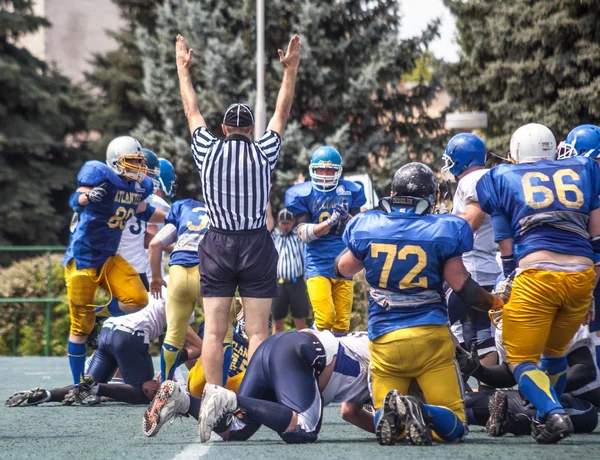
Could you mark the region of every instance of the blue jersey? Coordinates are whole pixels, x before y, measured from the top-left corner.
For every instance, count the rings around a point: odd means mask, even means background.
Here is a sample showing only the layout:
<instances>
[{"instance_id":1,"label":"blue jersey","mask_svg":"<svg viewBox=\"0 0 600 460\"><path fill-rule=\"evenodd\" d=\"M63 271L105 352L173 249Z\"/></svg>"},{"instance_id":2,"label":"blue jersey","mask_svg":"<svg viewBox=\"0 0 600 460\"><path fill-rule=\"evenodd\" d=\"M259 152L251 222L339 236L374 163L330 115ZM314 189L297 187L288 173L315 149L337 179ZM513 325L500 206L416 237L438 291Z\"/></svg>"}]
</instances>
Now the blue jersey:
<instances>
[{"instance_id":1,"label":"blue jersey","mask_svg":"<svg viewBox=\"0 0 600 460\"><path fill-rule=\"evenodd\" d=\"M171 252L169 265L178 265L188 267L198 265L199 261L198 256L198 246L200 241L207 231L209 222L204 203L191 199L185 199L173 203L165 220L165 224L173 224L177 229L177 239L173 251Z\"/></svg>"},{"instance_id":2,"label":"blue jersey","mask_svg":"<svg viewBox=\"0 0 600 460\"><path fill-rule=\"evenodd\" d=\"M377 209L360 214L351 220L343 236L345 243L354 256L362 262L365 268L366 278L371 287L370 292L368 316L368 333L371 340L398 329L424 325L442 325L448 322L447 308L443 294L443 266L449 260L473 249L473 233L468 223L461 218L450 214L420 216L415 214L394 212L387 214Z\"/></svg>"},{"instance_id":3,"label":"blue jersey","mask_svg":"<svg viewBox=\"0 0 600 460\"><path fill-rule=\"evenodd\" d=\"M248 360L248 343L238 331L237 327L233 327L232 355L232 359L229 370L229 378L234 377L239 374L246 371ZM198 335L201 339L204 339L204 320L199 324Z\"/></svg>"},{"instance_id":4,"label":"blue jersey","mask_svg":"<svg viewBox=\"0 0 600 460\"><path fill-rule=\"evenodd\" d=\"M138 205L153 192L153 185L151 179L147 177L141 182L127 180L118 175L107 164L95 160L86 162L77 175L78 187L94 187L102 185L107 192L106 196L98 203L89 203L78 214L76 226L72 231L69 245L63 260L64 266L74 257L77 269L101 267L109 257L113 256L117 253L122 233L128 220L135 215Z\"/></svg>"},{"instance_id":5,"label":"blue jersey","mask_svg":"<svg viewBox=\"0 0 600 460\"><path fill-rule=\"evenodd\" d=\"M295 185L286 191L285 198L285 207L296 216L303 214L309 214L311 218L310 222L316 224L327 220L332 214L336 205L341 205L346 198L349 209L362 207L366 202L363 186L354 182L341 179L334 190L327 192L316 191L310 182ZM340 223L335 227L333 227L329 233L306 245L305 257L306 263L306 277L321 276L332 278L337 278L334 272L334 259L346 248L341 237L346 226Z\"/></svg>"},{"instance_id":6,"label":"blue jersey","mask_svg":"<svg viewBox=\"0 0 600 460\"><path fill-rule=\"evenodd\" d=\"M481 209L492 216L495 222L499 219L507 229L502 232L497 231L500 226L495 225L496 240L514 238L513 249L516 261L530 253L543 250L595 258L589 238L588 228L589 212L600 207L600 168L595 161L584 157L574 157L558 161L546 160L527 164L501 165L491 170L480 179L477 185L477 192Z\"/></svg>"}]
</instances>

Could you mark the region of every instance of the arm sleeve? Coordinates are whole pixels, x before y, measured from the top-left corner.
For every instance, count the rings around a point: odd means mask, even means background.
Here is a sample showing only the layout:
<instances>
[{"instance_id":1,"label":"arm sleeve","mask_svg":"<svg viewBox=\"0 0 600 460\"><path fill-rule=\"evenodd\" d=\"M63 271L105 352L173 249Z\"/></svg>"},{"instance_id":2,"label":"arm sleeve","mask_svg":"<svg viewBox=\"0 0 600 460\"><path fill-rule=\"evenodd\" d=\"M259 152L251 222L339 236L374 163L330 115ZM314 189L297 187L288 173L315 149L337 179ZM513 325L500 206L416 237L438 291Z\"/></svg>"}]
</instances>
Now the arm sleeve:
<instances>
[{"instance_id":1,"label":"arm sleeve","mask_svg":"<svg viewBox=\"0 0 600 460\"><path fill-rule=\"evenodd\" d=\"M354 257L360 260L364 260L364 251L362 251L359 244L355 238L355 230L357 222L359 222L360 218L353 218L348 224L345 229L342 237L344 242L346 246L350 251Z\"/></svg>"},{"instance_id":2,"label":"arm sleeve","mask_svg":"<svg viewBox=\"0 0 600 460\"><path fill-rule=\"evenodd\" d=\"M490 366L481 366L471 375L481 382L494 388L509 388L514 386L517 382L515 381L514 377L507 364L505 363L500 365Z\"/></svg>"},{"instance_id":3,"label":"arm sleeve","mask_svg":"<svg viewBox=\"0 0 600 460\"><path fill-rule=\"evenodd\" d=\"M299 214L308 213L310 216L311 214L310 210L306 204L303 196L297 195L296 191L294 186L286 191L285 196L285 206L296 218Z\"/></svg>"},{"instance_id":4,"label":"arm sleeve","mask_svg":"<svg viewBox=\"0 0 600 460\"><path fill-rule=\"evenodd\" d=\"M591 179L590 183L592 187L592 196L590 206L590 210L594 210L600 208L600 166L595 160L591 159L590 162L590 173Z\"/></svg>"},{"instance_id":5,"label":"arm sleeve","mask_svg":"<svg viewBox=\"0 0 600 460\"><path fill-rule=\"evenodd\" d=\"M464 197L463 195L463 200L465 204L465 205L471 202L479 202L477 191L477 183L480 181L476 180L478 181L472 181L468 182L468 186L463 189Z\"/></svg>"},{"instance_id":6,"label":"arm sleeve","mask_svg":"<svg viewBox=\"0 0 600 460\"><path fill-rule=\"evenodd\" d=\"M514 237L510 221L504 214L497 214L492 217L492 226L494 234L494 241L497 242Z\"/></svg>"},{"instance_id":7,"label":"arm sleeve","mask_svg":"<svg viewBox=\"0 0 600 460\"><path fill-rule=\"evenodd\" d=\"M155 237L160 239L165 247L170 245L176 242L177 238L177 228L172 224L166 224L156 235Z\"/></svg>"},{"instance_id":8,"label":"arm sleeve","mask_svg":"<svg viewBox=\"0 0 600 460\"><path fill-rule=\"evenodd\" d=\"M485 212L493 217L495 215L502 212L501 210L500 203L495 187L493 169L482 176L477 183L476 188L476 192L481 209Z\"/></svg>"},{"instance_id":9,"label":"arm sleeve","mask_svg":"<svg viewBox=\"0 0 600 460\"><path fill-rule=\"evenodd\" d=\"M582 388L596 379L597 373L597 369L590 351L588 347L582 346L569 353L567 358L568 362L567 378L566 381L565 392L571 392Z\"/></svg>"},{"instance_id":10,"label":"arm sleeve","mask_svg":"<svg viewBox=\"0 0 600 460\"><path fill-rule=\"evenodd\" d=\"M180 208L179 203L174 203L169 210L167 215L165 218L165 225L170 224L175 225L173 226L177 227L177 222L179 218L179 212Z\"/></svg>"},{"instance_id":11,"label":"arm sleeve","mask_svg":"<svg viewBox=\"0 0 600 460\"><path fill-rule=\"evenodd\" d=\"M351 204L350 208L355 209L353 208L358 208L359 212L362 206L366 204L367 200L365 195L364 188L359 184L357 184L357 190L352 192L353 194L353 200Z\"/></svg>"},{"instance_id":12,"label":"arm sleeve","mask_svg":"<svg viewBox=\"0 0 600 460\"><path fill-rule=\"evenodd\" d=\"M256 141L267 158L268 159L271 171L273 171L275 167L277 161L280 154L281 142L281 138L277 132L271 130L267 130L260 139Z\"/></svg>"},{"instance_id":13,"label":"arm sleeve","mask_svg":"<svg viewBox=\"0 0 600 460\"><path fill-rule=\"evenodd\" d=\"M191 147L194 159L199 170L202 170L203 162L206 155L210 149L219 140L209 131L204 127L199 127L193 132Z\"/></svg>"},{"instance_id":14,"label":"arm sleeve","mask_svg":"<svg viewBox=\"0 0 600 460\"><path fill-rule=\"evenodd\" d=\"M84 186L95 187L108 180L103 170L92 162L88 162L83 165L77 176L78 186Z\"/></svg>"},{"instance_id":15,"label":"arm sleeve","mask_svg":"<svg viewBox=\"0 0 600 460\"><path fill-rule=\"evenodd\" d=\"M459 219L462 221L458 230L456 233L454 251L448 256L448 260L461 255L472 250L474 242L474 235L472 230L470 226L467 222L462 219Z\"/></svg>"}]
</instances>

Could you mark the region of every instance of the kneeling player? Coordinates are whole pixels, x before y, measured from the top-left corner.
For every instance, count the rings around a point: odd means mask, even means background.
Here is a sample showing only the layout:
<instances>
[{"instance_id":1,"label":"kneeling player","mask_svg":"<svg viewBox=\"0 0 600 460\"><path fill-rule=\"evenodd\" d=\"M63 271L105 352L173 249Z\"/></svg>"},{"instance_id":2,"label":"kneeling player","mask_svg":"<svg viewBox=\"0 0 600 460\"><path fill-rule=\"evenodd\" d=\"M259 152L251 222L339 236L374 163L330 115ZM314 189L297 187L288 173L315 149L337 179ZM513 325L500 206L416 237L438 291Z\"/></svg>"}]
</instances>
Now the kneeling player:
<instances>
[{"instance_id":1,"label":"kneeling player","mask_svg":"<svg viewBox=\"0 0 600 460\"><path fill-rule=\"evenodd\" d=\"M440 294L444 279L464 303L486 310L503 302L497 297L493 296L471 279L462 262L461 255L473 248L473 233L467 222L457 216L432 214L438 194L438 187L433 172L422 163L410 163L399 169L393 176L391 198L383 199L379 209L359 214L348 225L343 238L349 250L338 257L335 267L339 276L349 277L365 268L367 281L371 285L368 316L368 329L371 342L371 383L375 415L377 441L383 445L393 445L404 428L409 443L428 446L432 441L428 419L437 439L450 442L463 440L466 433L462 383L454 359L454 348L448 325L447 307ZM420 385L427 404L405 395L413 378Z\"/></svg>"}]
</instances>

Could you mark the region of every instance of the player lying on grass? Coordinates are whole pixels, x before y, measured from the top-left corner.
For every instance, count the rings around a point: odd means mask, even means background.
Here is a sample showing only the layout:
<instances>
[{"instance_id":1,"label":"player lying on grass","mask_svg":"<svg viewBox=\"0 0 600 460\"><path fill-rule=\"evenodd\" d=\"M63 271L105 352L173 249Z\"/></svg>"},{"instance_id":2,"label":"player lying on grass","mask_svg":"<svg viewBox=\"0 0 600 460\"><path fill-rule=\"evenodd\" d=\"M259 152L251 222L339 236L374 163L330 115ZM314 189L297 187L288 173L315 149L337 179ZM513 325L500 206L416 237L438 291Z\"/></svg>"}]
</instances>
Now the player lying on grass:
<instances>
[{"instance_id":1,"label":"player lying on grass","mask_svg":"<svg viewBox=\"0 0 600 460\"><path fill-rule=\"evenodd\" d=\"M367 431L373 432L373 414L362 407L370 401L367 379L369 358L368 339L365 333L355 333L343 338L336 338L328 331L301 330L285 332L270 337L260 345L249 364L238 394L216 385L207 384L204 393L205 400L200 413L200 398L191 397L170 380L163 383L148 411L153 413L152 419L155 423L148 423L148 416L143 417L143 431L148 436L154 436L166 422L177 416L191 415L198 419L200 440L205 443L210 437L213 430L225 440L239 441L248 439L263 425L275 431L287 443L307 443L316 441L321 425L323 406L333 402L343 402L342 415L344 419Z\"/></svg>"}]
</instances>

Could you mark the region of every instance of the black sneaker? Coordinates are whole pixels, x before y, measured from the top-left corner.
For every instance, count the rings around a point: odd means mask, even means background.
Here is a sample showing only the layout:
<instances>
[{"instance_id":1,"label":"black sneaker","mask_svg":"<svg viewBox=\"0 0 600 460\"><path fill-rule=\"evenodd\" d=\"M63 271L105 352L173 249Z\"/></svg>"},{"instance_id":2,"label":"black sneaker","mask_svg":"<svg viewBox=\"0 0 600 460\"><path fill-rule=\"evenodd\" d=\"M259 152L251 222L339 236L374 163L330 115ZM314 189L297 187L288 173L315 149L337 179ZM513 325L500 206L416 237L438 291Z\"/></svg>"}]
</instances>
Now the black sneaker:
<instances>
[{"instance_id":1,"label":"black sneaker","mask_svg":"<svg viewBox=\"0 0 600 460\"><path fill-rule=\"evenodd\" d=\"M35 389L19 392L13 394L6 400L5 405L8 407L21 407L37 405L48 401L51 397L50 393L46 390L39 388L35 388Z\"/></svg>"},{"instance_id":2,"label":"black sneaker","mask_svg":"<svg viewBox=\"0 0 600 460\"><path fill-rule=\"evenodd\" d=\"M554 413L547 416L544 424L534 421L532 423L531 435L538 444L551 444L559 442L560 440L573 434L574 430L572 422L567 414L563 413Z\"/></svg>"},{"instance_id":3,"label":"black sneaker","mask_svg":"<svg viewBox=\"0 0 600 460\"><path fill-rule=\"evenodd\" d=\"M398 433L397 422L398 422L397 409L397 405L399 400L400 394L397 390L389 390L383 401L380 417L375 428L377 441L381 445L395 445Z\"/></svg>"},{"instance_id":4,"label":"black sneaker","mask_svg":"<svg viewBox=\"0 0 600 460\"><path fill-rule=\"evenodd\" d=\"M406 396L400 395L398 399L398 407L397 405L398 414L401 418L406 428L406 438L411 444L421 446L428 445L432 445L432 438L429 430L429 426L424 415L424 404L419 400L411 396Z\"/></svg>"},{"instance_id":5,"label":"black sneaker","mask_svg":"<svg viewBox=\"0 0 600 460\"><path fill-rule=\"evenodd\" d=\"M486 423L485 429L488 435L494 437L500 437L507 433L504 428L508 419L509 414L508 407L508 396L502 391L496 391L489 400L488 410L489 408L489 417Z\"/></svg>"},{"instance_id":6,"label":"black sneaker","mask_svg":"<svg viewBox=\"0 0 600 460\"><path fill-rule=\"evenodd\" d=\"M101 398L92 392L92 388L97 385L95 379L92 375L86 374L82 382L67 394L61 403L66 406L75 405L90 406L100 404Z\"/></svg>"}]
</instances>

